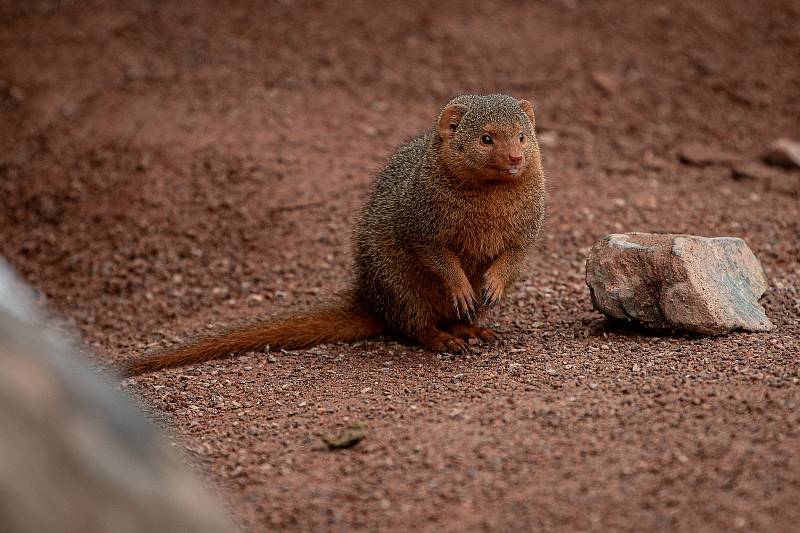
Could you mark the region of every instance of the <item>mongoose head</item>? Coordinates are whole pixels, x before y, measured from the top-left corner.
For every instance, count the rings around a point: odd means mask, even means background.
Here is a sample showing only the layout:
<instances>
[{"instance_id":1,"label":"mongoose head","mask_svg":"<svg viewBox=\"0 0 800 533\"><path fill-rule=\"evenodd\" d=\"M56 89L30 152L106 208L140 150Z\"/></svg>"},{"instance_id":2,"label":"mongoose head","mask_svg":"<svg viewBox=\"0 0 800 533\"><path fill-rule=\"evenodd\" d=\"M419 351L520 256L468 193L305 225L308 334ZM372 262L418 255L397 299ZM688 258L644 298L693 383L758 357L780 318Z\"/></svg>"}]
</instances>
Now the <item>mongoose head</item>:
<instances>
[{"instance_id":1,"label":"mongoose head","mask_svg":"<svg viewBox=\"0 0 800 533\"><path fill-rule=\"evenodd\" d=\"M442 109L437 124L441 160L450 174L461 180L477 183L517 181L530 178L538 167L540 158L534 130L535 121L532 103L526 100L519 100L505 95L493 94L489 95L465 95L454 98Z\"/></svg>"}]
</instances>

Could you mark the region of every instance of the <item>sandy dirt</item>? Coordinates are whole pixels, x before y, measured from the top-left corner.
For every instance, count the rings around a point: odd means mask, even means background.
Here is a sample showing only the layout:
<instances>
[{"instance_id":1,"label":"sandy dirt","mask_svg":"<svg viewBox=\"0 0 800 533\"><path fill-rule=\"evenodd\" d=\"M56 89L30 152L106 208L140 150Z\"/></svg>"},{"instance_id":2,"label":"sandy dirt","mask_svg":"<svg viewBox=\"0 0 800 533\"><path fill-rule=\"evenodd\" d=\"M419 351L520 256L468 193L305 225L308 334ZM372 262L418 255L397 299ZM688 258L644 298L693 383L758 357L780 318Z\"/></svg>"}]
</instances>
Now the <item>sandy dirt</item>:
<instances>
[{"instance_id":1,"label":"sandy dirt","mask_svg":"<svg viewBox=\"0 0 800 533\"><path fill-rule=\"evenodd\" d=\"M375 171L402 140L432 125L440 105L460 92L504 92L533 100L550 189L548 223L517 287L487 321L504 335L501 344L458 357L437 355L391 340L240 357L136 378L122 383L218 488L245 530L471 530L788 531L800 524L800 171L766 169L756 177L734 179L730 160L700 165L680 161L681 147L689 142L754 162L775 137L800 137L800 8L796 2L675 2L661 5L632 2L414 2L377 9L374 2L1 2L0 7L0 251L97 354L97 366L113 365L142 352L175 344L249 318L284 314L321 301L348 284L350 229ZM583 277L587 249L605 234L624 230L742 236L761 260L771 284L763 300L776 331L714 338L655 335L611 326L592 309ZM363 422L367 437L351 449L330 451L321 438Z\"/></svg>"}]
</instances>

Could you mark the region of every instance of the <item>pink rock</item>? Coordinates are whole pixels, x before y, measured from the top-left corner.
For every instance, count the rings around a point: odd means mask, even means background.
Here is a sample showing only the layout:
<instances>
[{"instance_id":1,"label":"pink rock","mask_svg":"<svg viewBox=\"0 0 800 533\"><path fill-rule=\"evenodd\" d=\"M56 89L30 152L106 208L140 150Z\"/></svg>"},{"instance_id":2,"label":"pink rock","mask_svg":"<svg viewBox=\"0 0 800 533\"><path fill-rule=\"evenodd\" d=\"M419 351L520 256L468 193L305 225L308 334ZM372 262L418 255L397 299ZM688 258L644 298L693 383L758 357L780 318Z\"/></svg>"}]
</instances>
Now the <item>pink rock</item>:
<instances>
[{"instance_id":1,"label":"pink rock","mask_svg":"<svg viewBox=\"0 0 800 533\"><path fill-rule=\"evenodd\" d=\"M762 267L743 239L729 237L710 238L686 235L631 233L608 235L590 251L586 266L586 282L590 289L593 304L596 309L613 318L638 322L647 328L684 330L702 334L722 334L733 330L768 331L774 328L758 301L766 289L767 283Z\"/></svg>"},{"instance_id":2,"label":"pink rock","mask_svg":"<svg viewBox=\"0 0 800 533\"><path fill-rule=\"evenodd\" d=\"M607 95L612 95L616 93L622 82L619 76L612 72L604 71L595 71L591 73L591 78L594 83L601 91Z\"/></svg>"},{"instance_id":3,"label":"pink rock","mask_svg":"<svg viewBox=\"0 0 800 533\"><path fill-rule=\"evenodd\" d=\"M800 143L786 138L781 138L772 143L768 151L763 157L765 161L771 164L788 168L800 168Z\"/></svg>"}]
</instances>

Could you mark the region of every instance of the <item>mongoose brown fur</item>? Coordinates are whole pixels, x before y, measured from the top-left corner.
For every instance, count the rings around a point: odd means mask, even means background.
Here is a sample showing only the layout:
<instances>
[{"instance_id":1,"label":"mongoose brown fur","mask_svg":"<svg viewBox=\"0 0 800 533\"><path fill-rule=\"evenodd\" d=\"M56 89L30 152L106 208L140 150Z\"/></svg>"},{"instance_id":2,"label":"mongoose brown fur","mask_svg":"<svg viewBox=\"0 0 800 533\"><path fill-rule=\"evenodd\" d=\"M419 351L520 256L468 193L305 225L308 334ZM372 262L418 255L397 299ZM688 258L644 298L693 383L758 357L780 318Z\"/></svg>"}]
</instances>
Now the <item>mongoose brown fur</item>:
<instances>
[{"instance_id":1,"label":"mongoose brown fur","mask_svg":"<svg viewBox=\"0 0 800 533\"><path fill-rule=\"evenodd\" d=\"M278 321L267 321L129 363L124 372L129 375L206 361L234 353L265 348L299 349L325 342L356 341L391 333L413 340L436 352L455 352L463 350L471 338L489 342L497 337L492 330L477 325L486 308L497 302L514 281L524 257L539 232L545 210L545 180L534 130L535 123L532 103L503 95L462 95L451 100L442 110L434 127L408 141L391 158L379 174L355 229L354 273L352 286L337 304Z\"/></svg>"}]
</instances>

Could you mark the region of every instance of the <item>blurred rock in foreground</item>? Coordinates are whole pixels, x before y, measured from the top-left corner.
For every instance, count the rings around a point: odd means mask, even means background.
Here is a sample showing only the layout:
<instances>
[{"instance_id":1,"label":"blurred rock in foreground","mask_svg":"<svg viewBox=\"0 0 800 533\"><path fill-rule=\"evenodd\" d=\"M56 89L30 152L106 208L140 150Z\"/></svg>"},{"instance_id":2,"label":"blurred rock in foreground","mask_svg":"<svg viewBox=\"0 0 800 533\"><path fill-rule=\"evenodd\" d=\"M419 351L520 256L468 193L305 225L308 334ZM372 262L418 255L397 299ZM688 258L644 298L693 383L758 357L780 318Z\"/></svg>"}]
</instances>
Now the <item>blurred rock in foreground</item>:
<instances>
[{"instance_id":1,"label":"blurred rock in foreground","mask_svg":"<svg viewBox=\"0 0 800 533\"><path fill-rule=\"evenodd\" d=\"M157 531L222 532L233 529L221 510L200 485L180 464L165 442L132 406L78 359L76 352L61 336L48 331L42 326L26 289L15 278L6 263L0 260L0 531L7 533L38 532L153 532Z\"/></svg>"},{"instance_id":2,"label":"blurred rock in foreground","mask_svg":"<svg viewBox=\"0 0 800 533\"><path fill-rule=\"evenodd\" d=\"M703 334L722 334L733 330L766 331L774 328L758 301L766 289L767 283L762 267L743 239L728 237L709 238L684 235L631 233L608 235L592 248L586 263L586 282L590 289L593 304L596 309L613 318L633 321L651 329L674 329Z\"/></svg>"}]
</instances>

